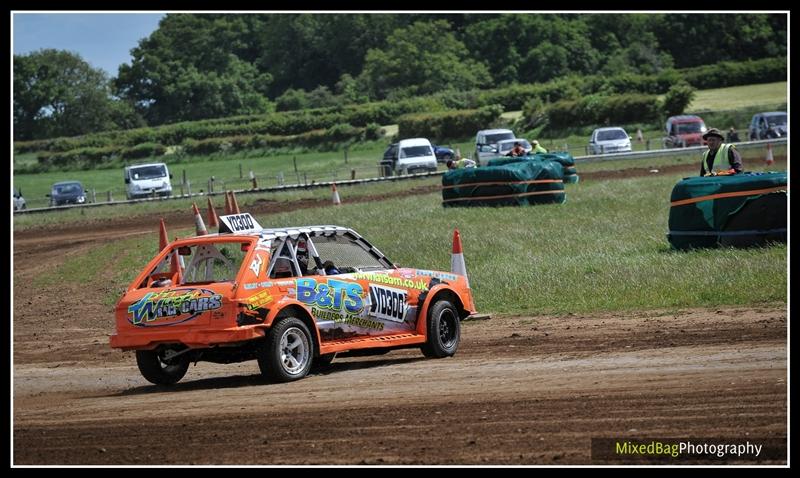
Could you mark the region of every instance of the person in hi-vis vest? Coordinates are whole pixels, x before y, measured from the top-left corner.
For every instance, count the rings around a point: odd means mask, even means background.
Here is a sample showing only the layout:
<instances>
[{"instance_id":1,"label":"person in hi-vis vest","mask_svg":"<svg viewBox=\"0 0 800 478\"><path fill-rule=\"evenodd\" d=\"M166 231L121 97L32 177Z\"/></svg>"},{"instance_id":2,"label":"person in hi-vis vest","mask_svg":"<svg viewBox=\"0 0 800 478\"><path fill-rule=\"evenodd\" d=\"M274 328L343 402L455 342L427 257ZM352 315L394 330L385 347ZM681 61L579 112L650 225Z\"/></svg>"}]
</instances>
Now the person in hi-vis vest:
<instances>
[{"instance_id":1,"label":"person in hi-vis vest","mask_svg":"<svg viewBox=\"0 0 800 478\"><path fill-rule=\"evenodd\" d=\"M720 131L715 128L711 128L703 135L703 139L707 141L708 148L703 154L703 158L701 164L701 176L711 176L742 173L742 160L740 155L734 145L723 143L724 138Z\"/></svg>"}]
</instances>

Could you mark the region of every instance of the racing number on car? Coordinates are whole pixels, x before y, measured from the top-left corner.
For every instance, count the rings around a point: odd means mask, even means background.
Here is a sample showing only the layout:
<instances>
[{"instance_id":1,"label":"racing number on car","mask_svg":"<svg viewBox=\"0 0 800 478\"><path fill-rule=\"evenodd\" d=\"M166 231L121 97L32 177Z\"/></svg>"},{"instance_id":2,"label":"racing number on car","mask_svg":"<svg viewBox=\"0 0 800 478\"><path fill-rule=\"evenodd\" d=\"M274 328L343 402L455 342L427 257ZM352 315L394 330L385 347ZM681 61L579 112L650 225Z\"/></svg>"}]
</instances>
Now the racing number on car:
<instances>
[{"instance_id":1,"label":"racing number on car","mask_svg":"<svg viewBox=\"0 0 800 478\"><path fill-rule=\"evenodd\" d=\"M254 227L251 216L248 214L242 214L240 215L235 215L229 216L229 221L235 233L236 232L243 231L253 229Z\"/></svg>"},{"instance_id":2,"label":"racing number on car","mask_svg":"<svg viewBox=\"0 0 800 478\"><path fill-rule=\"evenodd\" d=\"M382 319L397 322L402 322L407 308L407 292L404 290L369 285L370 303L370 315Z\"/></svg>"}]
</instances>

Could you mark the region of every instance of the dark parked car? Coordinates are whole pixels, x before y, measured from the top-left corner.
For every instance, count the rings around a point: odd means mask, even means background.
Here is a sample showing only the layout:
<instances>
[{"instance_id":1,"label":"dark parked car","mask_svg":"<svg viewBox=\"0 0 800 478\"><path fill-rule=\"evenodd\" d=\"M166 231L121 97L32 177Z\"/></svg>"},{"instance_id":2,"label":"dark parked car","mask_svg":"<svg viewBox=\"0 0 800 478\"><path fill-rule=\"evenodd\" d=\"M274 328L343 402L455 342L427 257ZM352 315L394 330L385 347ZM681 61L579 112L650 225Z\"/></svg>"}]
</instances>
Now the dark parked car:
<instances>
[{"instance_id":1,"label":"dark parked car","mask_svg":"<svg viewBox=\"0 0 800 478\"><path fill-rule=\"evenodd\" d=\"M86 202L86 192L82 184L78 181L65 181L63 182L59 182L52 185L50 194L46 194L50 199L50 206L56 206L70 204L82 204Z\"/></svg>"},{"instance_id":2,"label":"dark parked car","mask_svg":"<svg viewBox=\"0 0 800 478\"><path fill-rule=\"evenodd\" d=\"M752 117L749 129L749 134L750 140L756 140L786 137L788 133L788 117L787 112L765 112L756 114Z\"/></svg>"},{"instance_id":3,"label":"dark parked car","mask_svg":"<svg viewBox=\"0 0 800 478\"><path fill-rule=\"evenodd\" d=\"M433 147L434 154L439 162L446 162L447 160L454 159L455 155L455 151L447 147L439 146L434 144Z\"/></svg>"}]
</instances>

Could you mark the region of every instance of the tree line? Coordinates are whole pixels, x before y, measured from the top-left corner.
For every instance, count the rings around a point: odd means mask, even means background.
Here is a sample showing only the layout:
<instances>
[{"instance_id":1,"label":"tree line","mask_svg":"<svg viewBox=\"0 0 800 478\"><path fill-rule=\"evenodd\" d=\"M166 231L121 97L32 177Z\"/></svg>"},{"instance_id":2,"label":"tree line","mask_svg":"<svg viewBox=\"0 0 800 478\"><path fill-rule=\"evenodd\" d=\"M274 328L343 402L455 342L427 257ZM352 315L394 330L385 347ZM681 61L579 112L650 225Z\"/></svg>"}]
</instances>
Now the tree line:
<instances>
[{"instance_id":1,"label":"tree line","mask_svg":"<svg viewBox=\"0 0 800 478\"><path fill-rule=\"evenodd\" d=\"M30 140L214 118L356 104L385 100L394 101L443 92L460 92L543 82L573 75L653 74L705 64L787 56L787 16L783 14L417 14L167 14L153 33L132 50L132 63L122 65L112 79L72 52L48 49L14 57L14 140Z\"/></svg>"}]
</instances>

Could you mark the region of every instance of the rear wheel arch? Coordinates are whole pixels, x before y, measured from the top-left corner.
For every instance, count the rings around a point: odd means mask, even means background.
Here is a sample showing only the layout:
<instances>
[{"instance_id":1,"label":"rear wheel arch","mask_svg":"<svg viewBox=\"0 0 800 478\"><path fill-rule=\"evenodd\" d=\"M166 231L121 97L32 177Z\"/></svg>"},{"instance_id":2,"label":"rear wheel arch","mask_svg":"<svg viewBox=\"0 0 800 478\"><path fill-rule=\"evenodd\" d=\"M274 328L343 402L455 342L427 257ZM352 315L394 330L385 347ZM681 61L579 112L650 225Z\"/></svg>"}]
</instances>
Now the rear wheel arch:
<instances>
[{"instance_id":1,"label":"rear wheel arch","mask_svg":"<svg viewBox=\"0 0 800 478\"><path fill-rule=\"evenodd\" d=\"M281 309L272 321L272 324L276 324L280 319L287 317L293 317L298 319L304 323L310 332L313 343L313 356L318 357L320 346L320 340L318 330L315 322L309 312L301 306L296 304L291 304Z\"/></svg>"}]
</instances>

